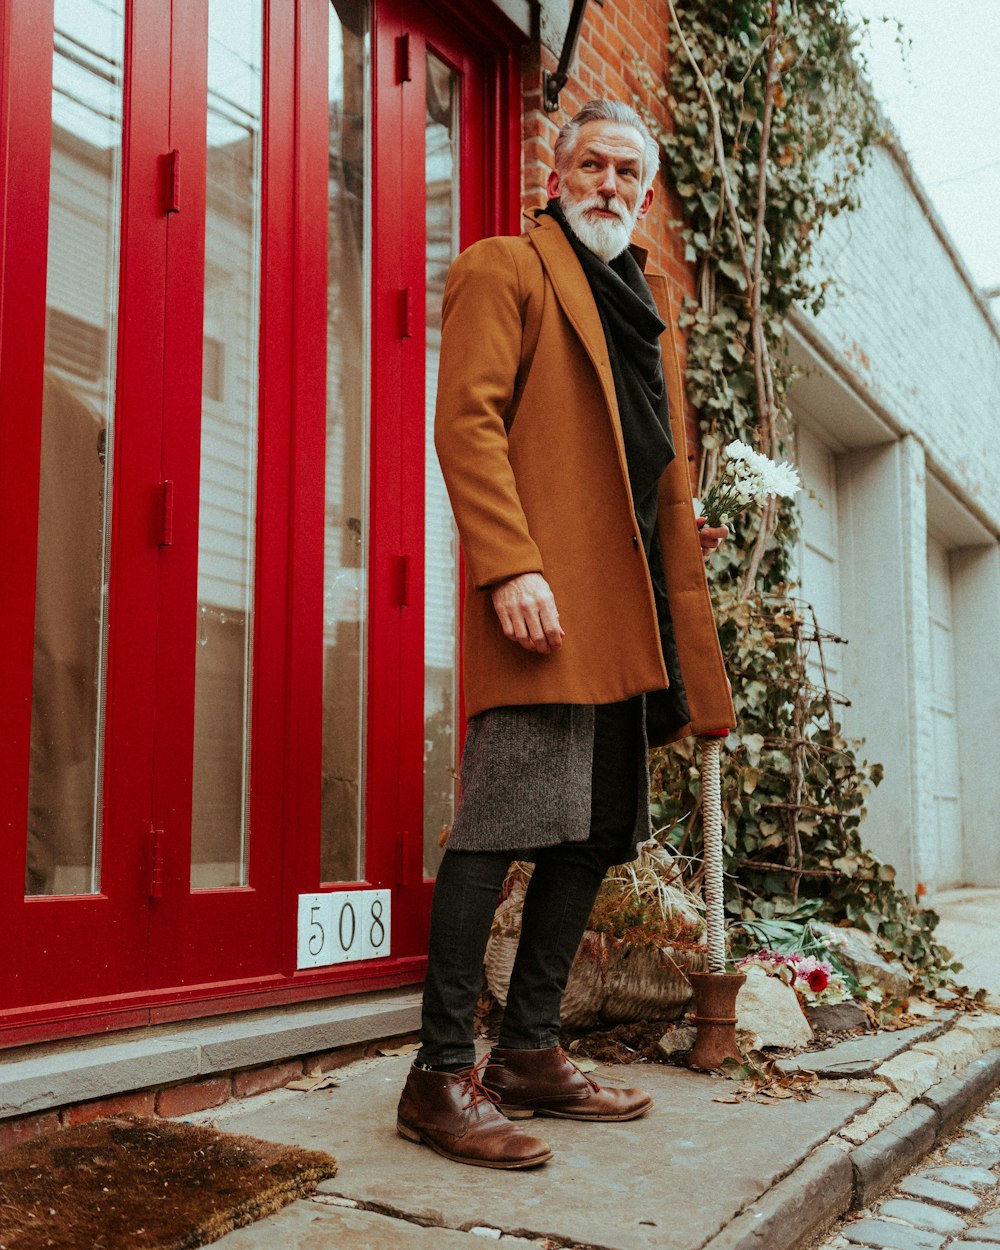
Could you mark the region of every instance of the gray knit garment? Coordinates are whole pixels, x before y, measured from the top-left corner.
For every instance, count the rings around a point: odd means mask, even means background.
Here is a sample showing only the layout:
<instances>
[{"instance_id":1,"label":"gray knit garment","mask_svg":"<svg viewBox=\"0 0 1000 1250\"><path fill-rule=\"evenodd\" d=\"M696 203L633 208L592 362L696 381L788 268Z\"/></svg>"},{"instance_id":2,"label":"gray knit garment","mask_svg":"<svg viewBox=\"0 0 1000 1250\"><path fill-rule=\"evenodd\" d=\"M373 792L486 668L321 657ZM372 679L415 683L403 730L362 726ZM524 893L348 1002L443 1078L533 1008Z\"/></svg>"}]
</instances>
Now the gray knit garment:
<instances>
[{"instance_id":1,"label":"gray knit garment","mask_svg":"<svg viewBox=\"0 0 1000 1250\"><path fill-rule=\"evenodd\" d=\"M462 797L447 847L456 850L519 852L570 841L585 841L590 831L591 787L595 718L593 705L543 704L490 709L469 719L461 769ZM633 848L650 836L648 753L643 749L636 779L638 799Z\"/></svg>"}]
</instances>

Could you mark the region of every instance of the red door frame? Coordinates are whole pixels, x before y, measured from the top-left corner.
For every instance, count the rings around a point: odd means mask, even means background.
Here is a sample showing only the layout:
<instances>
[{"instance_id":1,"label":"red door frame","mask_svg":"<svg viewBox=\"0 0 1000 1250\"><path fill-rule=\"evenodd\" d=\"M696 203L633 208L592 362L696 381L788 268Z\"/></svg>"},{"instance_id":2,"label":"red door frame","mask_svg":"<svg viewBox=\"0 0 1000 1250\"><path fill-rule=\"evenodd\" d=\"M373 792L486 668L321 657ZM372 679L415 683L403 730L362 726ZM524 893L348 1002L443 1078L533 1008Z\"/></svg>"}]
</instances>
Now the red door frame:
<instances>
[{"instance_id":1,"label":"red door frame","mask_svg":"<svg viewBox=\"0 0 1000 1250\"><path fill-rule=\"evenodd\" d=\"M130 4L123 169L122 259L112 563L113 617L142 625L119 633L108 686L108 739L131 744L131 756L107 751L104 894L71 900L22 898L30 725L35 561L32 518L37 516L50 130L51 6L32 0L0 0L0 163L13 180L0 190L4 244L0 259L0 389L8 415L0 425L0 519L25 540L8 547L8 586L18 586L0 656L0 690L10 691L9 748L0 762L8 866L0 884L0 908L14 921L23 979L45 979L49 1002L4 1013L0 1046L413 982L422 976L429 892L422 871L423 632L420 604L399 605L400 556L422 571L422 414L399 434L410 380L422 379L422 301L412 341L399 336L399 291L423 292L423 246L404 236L417 215L406 211L406 189L422 185L423 169L407 168L406 125L423 128L424 96L395 81L397 43L415 11L398 0L376 0L372 44L374 87L373 339L372 500L368 713L367 884L393 886L393 957L375 963L296 972L295 897L319 888L323 450L325 435L325 316L326 4L297 0L295 25L273 21L267 28L266 167L262 277L267 323L262 329L256 654L281 658L255 674L254 719L254 829L268 831L263 861L253 839L250 889L195 894L186 918L170 901L186 893L189 865L180 834L190 813L191 738L172 729L189 722L195 657L191 551L196 550L197 440L173 423L177 414L200 411L201 306L189 294L202 286L204 209L204 64L190 47L173 57L175 104L169 120L162 104L171 48L170 7L142 6L143 38L136 38ZM459 31L483 60L485 145L463 126L462 176L480 176L488 212L480 222L462 221L462 246L482 234L518 230L521 120L515 33L500 15L470 19L463 5L449 0L424 22L445 58ZM153 903L150 932L185 941L191 954L217 942L221 924L236 934L225 953L234 974L220 983L196 957L182 985L115 993L146 904L148 826L169 832L164 898ZM172 147L185 153L182 213L164 217L161 180L151 174ZM174 546L158 549L150 540L162 478L176 482ZM284 915L260 962L241 960L248 924L259 927L276 906ZM204 23L202 0L174 0L173 33ZM106 961L109 977L81 999L78 986ZM42 969L34 953L56 948L54 938L69 954ZM171 317L151 334L165 297ZM156 692L149 702L133 697L137 688ZM169 606L180 623L165 631ZM178 594L193 610L177 613ZM145 264L125 264L138 251Z\"/></svg>"},{"instance_id":2,"label":"red door frame","mask_svg":"<svg viewBox=\"0 0 1000 1250\"><path fill-rule=\"evenodd\" d=\"M0 902L12 928L9 1001L19 1002L35 980L40 978L53 1005L73 1000L84 978L98 1001L111 999L123 977L142 984L145 972L145 922L145 839L137 834L148 820L151 779L151 706L131 693L152 688L156 547L151 541L154 513L147 483L157 481L161 370L156 324L162 322L163 277L162 210L155 170L168 138L161 94L169 72L169 12L146 5L142 38L137 39L132 8L126 23L117 363L114 441L117 487L112 506L109 621L129 620L109 657L107 677L101 893L67 900L47 897L24 898L25 840L29 764L35 592L35 527L38 515L51 129L52 5L10 0L6 4L1 167L11 171L4 201L3 319L3 436L11 439L0 464L0 489L5 507L17 508L9 532L23 534L7 572L7 587L16 589L2 688L11 693L10 750L4 753L3 820L9 847ZM60 954L39 968L35 960L49 950ZM7 1012L10 1021L39 1011ZM144 258L141 266L127 263L136 252ZM137 115L149 124L133 128ZM41 1015L59 1013L51 1005Z\"/></svg>"}]
</instances>

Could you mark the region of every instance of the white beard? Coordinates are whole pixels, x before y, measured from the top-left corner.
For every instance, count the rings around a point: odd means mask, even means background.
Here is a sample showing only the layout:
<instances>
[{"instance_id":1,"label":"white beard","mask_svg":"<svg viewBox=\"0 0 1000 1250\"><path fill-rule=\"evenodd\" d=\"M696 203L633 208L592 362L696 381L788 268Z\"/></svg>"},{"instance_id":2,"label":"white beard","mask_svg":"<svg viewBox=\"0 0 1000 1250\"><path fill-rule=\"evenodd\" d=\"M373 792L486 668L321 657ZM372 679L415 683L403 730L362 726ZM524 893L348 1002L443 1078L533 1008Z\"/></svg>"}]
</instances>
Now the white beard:
<instances>
[{"instance_id":1,"label":"white beard","mask_svg":"<svg viewBox=\"0 0 1000 1250\"><path fill-rule=\"evenodd\" d=\"M565 217L572 231L586 247L607 263L623 252L628 245L638 217L638 210L631 215L616 201L608 201L600 194L586 199L574 200L563 194L560 200ZM605 209L619 214L619 220L588 216L592 209Z\"/></svg>"}]
</instances>

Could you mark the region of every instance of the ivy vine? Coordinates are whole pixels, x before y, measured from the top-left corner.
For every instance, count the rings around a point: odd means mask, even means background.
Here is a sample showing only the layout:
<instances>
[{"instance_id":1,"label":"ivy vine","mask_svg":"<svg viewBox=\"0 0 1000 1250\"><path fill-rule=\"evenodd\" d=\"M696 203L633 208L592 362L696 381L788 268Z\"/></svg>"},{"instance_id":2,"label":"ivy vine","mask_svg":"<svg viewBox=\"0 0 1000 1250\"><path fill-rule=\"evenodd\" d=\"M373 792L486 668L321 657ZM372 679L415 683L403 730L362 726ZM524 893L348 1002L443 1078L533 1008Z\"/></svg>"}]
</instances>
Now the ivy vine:
<instances>
[{"instance_id":1,"label":"ivy vine","mask_svg":"<svg viewBox=\"0 0 1000 1250\"><path fill-rule=\"evenodd\" d=\"M686 300L680 321L687 333L687 393L699 416L702 441L701 490L717 476L721 447L738 438L775 457L786 453L792 427L787 398L793 378L785 346L785 321L793 304L818 313L831 283L815 256L825 223L856 205L857 178L884 129L865 82L858 33L839 0L668 0L671 42L669 79L655 86L671 115L674 129L657 134L684 216L676 225L696 270L696 298ZM828 688L825 659L836 640L793 595L792 574L798 523L793 505L776 503L758 523L747 518L709 562L721 638L734 688L739 727L728 743L723 781L728 912L733 923L801 914L806 899L810 916L867 929L925 985L939 984L960 967L932 936L939 917L919 908L894 883L895 871L865 848L859 835L867 796L881 778L882 767L860 759L861 744L844 736L838 699ZM654 756L654 816L681 853L700 854L699 779L692 743Z\"/></svg>"}]
</instances>

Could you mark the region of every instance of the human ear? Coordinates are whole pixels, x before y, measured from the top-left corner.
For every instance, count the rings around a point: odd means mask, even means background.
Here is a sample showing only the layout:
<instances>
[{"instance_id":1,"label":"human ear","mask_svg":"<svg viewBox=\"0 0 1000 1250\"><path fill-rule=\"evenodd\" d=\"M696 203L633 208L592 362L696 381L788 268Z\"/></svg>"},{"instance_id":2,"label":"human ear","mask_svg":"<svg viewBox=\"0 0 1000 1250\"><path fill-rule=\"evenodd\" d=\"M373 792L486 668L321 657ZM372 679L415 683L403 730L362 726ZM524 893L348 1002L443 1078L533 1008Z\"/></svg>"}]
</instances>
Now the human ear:
<instances>
[{"instance_id":1,"label":"human ear","mask_svg":"<svg viewBox=\"0 0 1000 1250\"><path fill-rule=\"evenodd\" d=\"M650 187L645 194L637 212L638 217L644 217L648 212L654 200L654 189Z\"/></svg>"},{"instance_id":2,"label":"human ear","mask_svg":"<svg viewBox=\"0 0 1000 1250\"><path fill-rule=\"evenodd\" d=\"M546 187L547 192L550 198L558 198L560 193L559 180L559 176L557 171L553 169L548 176Z\"/></svg>"}]
</instances>

